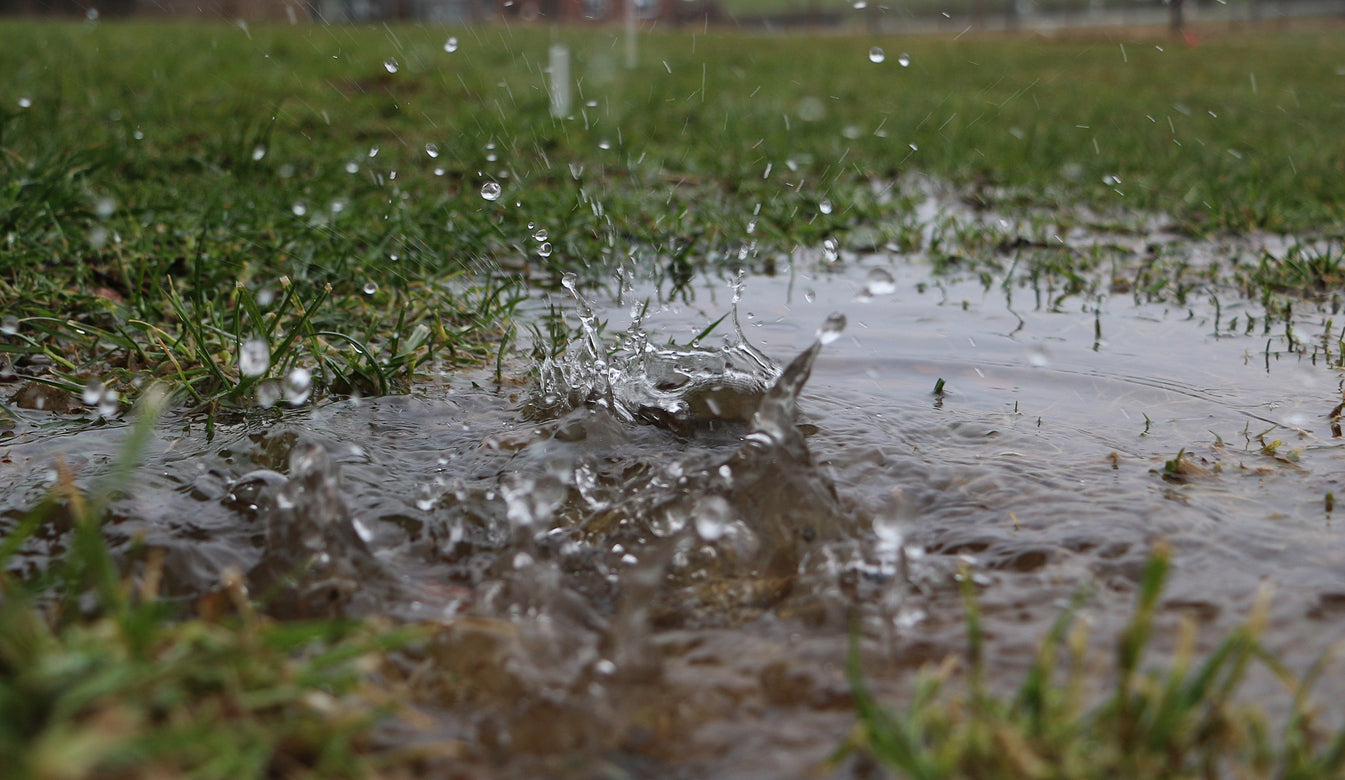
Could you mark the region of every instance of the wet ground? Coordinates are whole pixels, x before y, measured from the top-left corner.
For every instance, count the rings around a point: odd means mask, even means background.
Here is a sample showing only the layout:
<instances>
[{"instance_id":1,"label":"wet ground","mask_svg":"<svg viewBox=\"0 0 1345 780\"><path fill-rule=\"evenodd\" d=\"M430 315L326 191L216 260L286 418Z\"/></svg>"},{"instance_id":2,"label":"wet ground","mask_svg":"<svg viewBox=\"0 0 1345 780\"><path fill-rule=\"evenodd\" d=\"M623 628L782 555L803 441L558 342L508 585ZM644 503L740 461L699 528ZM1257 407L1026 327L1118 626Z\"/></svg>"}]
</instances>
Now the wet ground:
<instances>
[{"instance_id":1,"label":"wet ground","mask_svg":"<svg viewBox=\"0 0 1345 780\"><path fill-rule=\"evenodd\" d=\"M587 289L585 305L560 288L539 296L534 311L562 305L573 323L591 313L595 330L556 356L540 389L522 363L502 387L486 373L427 385L408 396L326 402L295 410L244 412L214 420L171 414L160 423L134 485L117 496L106 533L125 555L137 544L164 549L163 591L187 605L216 590L226 569L245 572L251 593L279 617L374 613L444 624L435 641L412 652L399 673L413 682L430 732L387 731L386 739L456 743L466 775L800 777L816 770L855 722L843 665L856 629L867 673L880 692L898 701L917 668L960 651L964 623L954 573L966 565L979 584L994 674L1008 687L1063 604L1081 588L1101 664L1134 599L1134 587L1152 544L1165 538L1175 551L1156 650L1169 646L1177 619L1194 618L1210 641L1240 621L1264 583L1275 587L1268 646L1299 670L1345 634L1345 542L1333 512L1345 457L1331 427L1343 396L1329 303L1304 302L1267 330L1262 304L1194 295L1155 303L1112 279L1093 289L1011 259L1059 250L1035 239L1005 248L998 268L935 275L926 256L803 250L768 262L754 255L737 306L743 341L726 318L695 350L684 345L734 306L733 276L707 278L675 291L649 269L631 268L630 290ZM118 457L128 426L21 408L0 446L0 527L10 527L52 488L58 453L87 487ZM1191 242L1150 227L1135 233L1058 235L1060 246L1106 243L1116 264L1142 263L1154 244L1180 240L1190 264L1226 263L1288 246L1268 237ZM67 539L59 511L9 565L33 575L59 556ZM631 303L649 300L649 313L628 332ZM849 776L856 768L844 763L821 773Z\"/></svg>"}]
</instances>

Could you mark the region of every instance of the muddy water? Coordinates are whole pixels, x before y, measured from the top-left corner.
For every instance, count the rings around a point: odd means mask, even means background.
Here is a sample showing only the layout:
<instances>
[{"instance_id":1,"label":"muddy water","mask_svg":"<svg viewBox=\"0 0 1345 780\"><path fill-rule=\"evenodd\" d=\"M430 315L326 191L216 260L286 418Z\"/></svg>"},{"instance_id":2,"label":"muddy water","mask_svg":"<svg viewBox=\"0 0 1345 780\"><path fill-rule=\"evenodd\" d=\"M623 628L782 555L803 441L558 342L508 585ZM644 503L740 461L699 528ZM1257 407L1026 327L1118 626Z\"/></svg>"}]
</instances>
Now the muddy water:
<instances>
[{"instance_id":1,"label":"muddy water","mask_svg":"<svg viewBox=\"0 0 1345 780\"><path fill-rule=\"evenodd\" d=\"M1231 316L1262 315L1258 306L1142 304L1130 296L1069 297L1011 278L945 280L895 255L847 256L830 265L805 255L781 259L775 275L748 278L738 305L743 341L727 319L694 351L686 342L732 308L733 287L713 278L675 296L646 279L620 296L589 290L590 312L559 289L550 300L607 325L608 335L583 334L541 391L524 374L500 388L484 375L424 387L410 396L324 403L311 408L206 421L181 414L162 420L134 484L113 501L107 535L138 572L137 544L164 549L165 593L188 606L217 588L224 570L245 572L251 593L279 617L377 613L443 624L435 641L411 652L401 673L412 683L430 731L388 730L389 741L453 741L460 764L496 775L801 777L826 758L854 722L842 668L852 626L858 626L867 670L878 689L898 699L917 667L959 651L963 624L953 572L968 565L980 586L993 668L1007 684L1066 599L1087 588L1086 616L1102 653L1126 615L1147 551L1161 537L1176 551L1161 627L1192 617L1213 637L1242 618L1263 582L1277 587L1269 645L1298 668L1341 637L1345 610L1345 544L1325 495L1341 494L1342 453L1329 419L1341 396L1339 373L1278 335L1225 330ZM52 487L57 453L89 489L121 451L124 423L73 425L30 410L0 444L0 522L9 527ZM66 531L59 511L10 564L31 575L62 554ZM628 322L631 299L652 301L635 341L610 349ZM638 392L620 386L650 352L661 359ZM1312 333L1328 315L1299 307L1299 332ZM818 333L833 311L847 315L843 333ZM735 374L730 384L705 379L728 363Z\"/></svg>"}]
</instances>

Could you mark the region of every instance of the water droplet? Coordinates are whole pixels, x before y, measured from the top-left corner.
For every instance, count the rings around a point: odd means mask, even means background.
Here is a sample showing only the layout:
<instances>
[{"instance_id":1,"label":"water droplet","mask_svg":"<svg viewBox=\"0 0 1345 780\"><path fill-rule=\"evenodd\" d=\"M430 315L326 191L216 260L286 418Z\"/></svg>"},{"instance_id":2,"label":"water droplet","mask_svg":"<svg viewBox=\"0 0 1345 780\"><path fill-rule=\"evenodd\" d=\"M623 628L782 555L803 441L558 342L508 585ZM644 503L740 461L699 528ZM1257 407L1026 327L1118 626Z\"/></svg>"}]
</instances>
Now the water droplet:
<instances>
[{"instance_id":1,"label":"water droplet","mask_svg":"<svg viewBox=\"0 0 1345 780\"><path fill-rule=\"evenodd\" d=\"M300 201L296 201L292 206L291 209L294 215L300 217L304 216L307 212L307 208L306 204Z\"/></svg>"},{"instance_id":2,"label":"water droplet","mask_svg":"<svg viewBox=\"0 0 1345 780\"><path fill-rule=\"evenodd\" d=\"M482 198L488 201L496 201L501 197L502 191L501 185L496 182L488 182L482 185L480 192Z\"/></svg>"},{"instance_id":3,"label":"water droplet","mask_svg":"<svg viewBox=\"0 0 1345 780\"><path fill-rule=\"evenodd\" d=\"M374 295L378 290L378 286L376 282L372 281L368 281L363 286L362 291L367 295Z\"/></svg>"},{"instance_id":4,"label":"water droplet","mask_svg":"<svg viewBox=\"0 0 1345 780\"><path fill-rule=\"evenodd\" d=\"M866 0L856 0L853 5L855 10L862 10L866 9L868 5Z\"/></svg>"},{"instance_id":5,"label":"water droplet","mask_svg":"<svg viewBox=\"0 0 1345 780\"><path fill-rule=\"evenodd\" d=\"M823 199L819 204L819 211L824 215L828 215L832 213L833 209L833 203L828 199Z\"/></svg>"},{"instance_id":6,"label":"water droplet","mask_svg":"<svg viewBox=\"0 0 1345 780\"><path fill-rule=\"evenodd\" d=\"M604 139L599 142L598 146L602 150L611 150L611 141Z\"/></svg>"},{"instance_id":7,"label":"water droplet","mask_svg":"<svg viewBox=\"0 0 1345 780\"><path fill-rule=\"evenodd\" d=\"M253 161L261 161L265 156L267 151L265 146L258 144L260 145L255 146L251 156Z\"/></svg>"},{"instance_id":8,"label":"water droplet","mask_svg":"<svg viewBox=\"0 0 1345 780\"><path fill-rule=\"evenodd\" d=\"M538 228L532 235L533 239L538 242L546 242L549 237L548 231L544 228Z\"/></svg>"},{"instance_id":9,"label":"water droplet","mask_svg":"<svg viewBox=\"0 0 1345 780\"><path fill-rule=\"evenodd\" d=\"M821 344L825 345L834 342L840 335L846 326L847 322L845 315L839 312L833 312L826 319L817 332L817 338Z\"/></svg>"},{"instance_id":10,"label":"water droplet","mask_svg":"<svg viewBox=\"0 0 1345 780\"><path fill-rule=\"evenodd\" d=\"M441 177L445 174L446 170L443 166L435 167L433 172L436 177Z\"/></svg>"},{"instance_id":11,"label":"water droplet","mask_svg":"<svg viewBox=\"0 0 1345 780\"><path fill-rule=\"evenodd\" d=\"M383 63L385 68L388 73L393 74L397 73L399 69L399 65L395 58L388 58Z\"/></svg>"},{"instance_id":12,"label":"water droplet","mask_svg":"<svg viewBox=\"0 0 1345 780\"><path fill-rule=\"evenodd\" d=\"M553 249L552 245L548 242L544 242L538 247L537 252L539 256L545 258L551 256Z\"/></svg>"},{"instance_id":13,"label":"water droplet","mask_svg":"<svg viewBox=\"0 0 1345 780\"><path fill-rule=\"evenodd\" d=\"M259 307L266 308L270 306L274 301L276 293L274 289L269 287L263 287L256 292L256 302Z\"/></svg>"},{"instance_id":14,"label":"water droplet","mask_svg":"<svg viewBox=\"0 0 1345 780\"><path fill-rule=\"evenodd\" d=\"M1104 176L1102 180L1105 185L1110 186L1116 186L1122 183L1121 177L1111 174Z\"/></svg>"},{"instance_id":15,"label":"water droplet","mask_svg":"<svg viewBox=\"0 0 1345 780\"><path fill-rule=\"evenodd\" d=\"M260 383L257 387L256 394L256 398L258 405L265 409L270 409L279 401L282 395L282 387L280 382L276 380L268 380Z\"/></svg>"},{"instance_id":16,"label":"water droplet","mask_svg":"<svg viewBox=\"0 0 1345 780\"><path fill-rule=\"evenodd\" d=\"M444 51L448 53L455 53L458 49L459 43L457 37L450 36L445 42L443 46Z\"/></svg>"},{"instance_id":17,"label":"water droplet","mask_svg":"<svg viewBox=\"0 0 1345 780\"><path fill-rule=\"evenodd\" d=\"M291 406L299 406L309 399L312 388L312 375L309 369L301 367L294 367L285 377L283 388L285 398Z\"/></svg>"},{"instance_id":18,"label":"water droplet","mask_svg":"<svg viewBox=\"0 0 1345 780\"><path fill-rule=\"evenodd\" d=\"M568 166L572 178L576 180L580 179L584 170L584 164L571 162Z\"/></svg>"},{"instance_id":19,"label":"water droplet","mask_svg":"<svg viewBox=\"0 0 1345 780\"><path fill-rule=\"evenodd\" d=\"M731 509L726 499L718 495L710 495L698 505L694 523L697 532L704 541L714 541L723 536L731 519Z\"/></svg>"},{"instance_id":20,"label":"water droplet","mask_svg":"<svg viewBox=\"0 0 1345 780\"><path fill-rule=\"evenodd\" d=\"M898 59L898 64L902 67L909 67L910 63L910 56L906 53L902 53Z\"/></svg>"},{"instance_id":21,"label":"water droplet","mask_svg":"<svg viewBox=\"0 0 1345 780\"><path fill-rule=\"evenodd\" d=\"M804 295L805 301L809 303L815 302L816 296L816 292L812 288L805 290Z\"/></svg>"},{"instance_id":22,"label":"water droplet","mask_svg":"<svg viewBox=\"0 0 1345 780\"><path fill-rule=\"evenodd\" d=\"M827 237L823 243L823 249L824 261L828 263L835 263L839 258L839 247L837 239L833 237Z\"/></svg>"},{"instance_id":23,"label":"water droplet","mask_svg":"<svg viewBox=\"0 0 1345 780\"><path fill-rule=\"evenodd\" d=\"M357 162L353 161L346 162L345 168L346 172L350 174L354 174L358 172L359 166Z\"/></svg>"},{"instance_id":24,"label":"water droplet","mask_svg":"<svg viewBox=\"0 0 1345 780\"><path fill-rule=\"evenodd\" d=\"M370 148L367 154L370 159L375 158L379 154L380 148L376 145Z\"/></svg>"},{"instance_id":25,"label":"water droplet","mask_svg":"<svg viewBox=\"0 0 1345 780\"><path fill-rule=\"evenodd\" d=\"M32 99L27 96L23 96L18 99L18 104L19 108L24 109L30 108L32 105Z\"/></svg>"},{"instance_id":26,"label":"water droplet","mask_svg":"<svg viewBox=\"0 0 1345 780\"><path fill-rule=\"evenodd\" d=\"M874 268L868 272L864 287L864 293L870 297L890 295L896 292L897 288L894 278L889 272L881 268Z\"/></svg>"},{"instance_id":27,"label":"water droplet","mask_svg":"<svg viewBox=\"0 0 1345 780\"><path fill-rule=\"evenodd\" d=\"M12 314L4 317L0 324L0 332L9 335L14 335L18 333L20 324L18 318Z\"/></svg>"},{"instance_id":28,"label":"water droplet","mask_svg":"<svg viewBox=\"0 0 1345 780\"><path fill-rule=\"evenodd\" d=\"M90 22L96 22L99 18L99 12L96 8L90 7L85 14L86 20Z\"/></svg>"},{"instance_id":29,"label":"water droplet","mask_svg":"<svg viewBox=\"0 0 1345 780\"><path fill-rule=\"evenodd\" d=\"M875 46L869 50L868 57L871 62L876 63L882 63L885 59L885 52L881 47Z\"/></svg>"},{"instance_id":30,"label":"water droplet","mask_svg":"<svg viewBox=\"0 0 1345 780\"><path fill-rule=\"evenodd\" d=\"M344 199L339 198L332 201L329 205L330 212L334 215L342 213L348 207L348 202Z\"/></svg>"},{"instance_id":31,"label":"water droplet","mask_svg":"<svg viewBox=\"0 0 1345 780\"><path fill-rule=\"evenodd\" d=\"M90 379L83 390L82 397L83 403L88 406L92 406L96 404L101 397L104 389L103 383L97 379Z\"/></svg>"},{"instance_id":32,"label":"water droplet","mask_svg":"<svg viewBox=\"0 0 1345 780\"><path fill-rule=\"evenodd\" d=\"M260 338L251 338L241 343L239 350L239 370L243 375L253 377L263 375L268 369L270 365L269 347L266 341Z\"/></svg>"},{"instance_id":33,"label":"water droplet","mask_svg":"<svg viewBox=\"0 0 1345 780\"><path fill-rule=\"evenodd\" d=\"M427 155L431 158L437 158L440 153L436 144L432 143L427 143L424 148Z\"/></svg>"}]
</instances>

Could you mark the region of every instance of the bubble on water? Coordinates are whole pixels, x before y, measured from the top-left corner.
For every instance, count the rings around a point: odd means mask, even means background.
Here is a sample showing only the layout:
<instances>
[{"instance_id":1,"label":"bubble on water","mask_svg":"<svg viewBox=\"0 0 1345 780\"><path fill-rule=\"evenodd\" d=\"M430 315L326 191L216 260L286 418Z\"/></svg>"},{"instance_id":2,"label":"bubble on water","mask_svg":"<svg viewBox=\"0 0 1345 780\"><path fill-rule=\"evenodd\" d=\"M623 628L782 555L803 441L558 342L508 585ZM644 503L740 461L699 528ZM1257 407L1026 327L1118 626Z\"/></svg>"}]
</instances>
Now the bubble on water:
<instances>
[{"instance_id":1,"label":"bubble on water","mask_svg":"<svg viewBox=\"0 0 1345 780\"><path fill-rule=\"evenodd\" d=\"M699 503L694 521L696 531L704 541L714 541L723 536L731 519L731 508L726 499L718 495L710 495Z\"/></svg>"},{"instance_id":2,"label":"bubble on water","mask_svg":"<svg viewBox=\"0 0 1345 780\"><path fill-rule=\"evenodd\" d=\"M245 376L254 377L263 375L269 369L270 363L269 347L266 341L260 338L250 338L241 343L239 349L239 370Z\"/></svg>"},{"instance_id":3,"label":"bubble on water","mask_svg":"<svg viewBox=\"0 0 1345 780\"><path fill-rule=\"evenodd\" d=\"M839 245L837 239L833 237L827 237L823 243L823 251L824 261L828 263L835 263L839 258Z\"/></svg>"},{"instance_id":4,"label":"bubble on water","mask_svg":"<svg viewBox=\"0 0 1345 780\"><path fill-rule=\"evenodd\" d=\"M383 65L387 72L391 74L397 73L399 69L399 64L396 59L390 57L384 61Z\"/></svg>"},{"instance_id":5,"label":"bubble on water","mask_svg":"<svg viewBox=\"0 0 1345 780\"><path fill-rule=\"evenodd\" d=\"M301 201L297 201L292 205L291 209L294 215L300 217L304 216L307 212L307 205Z\"/></svg>"},{"instance_id":6,"label":"bubble on water","mask_svg":"<svg viewBox=\"0 0 1345 780\"><path fill-rule=\"evenodd\" d=\"M378 284L372 280L366 282L363 286L362 290L365 295L374 295L378 290Z\"/></svg>"},{"instance_id":7,"label":"bubble on water","mask_svg":"<svg viewBox=\"0 0 1345 780\"><path fill-rule=\"evenodd\" d=\"M539 246L536 253L541 257L545 258L550 256L553 252L552 244L548 242L545 242Z\"/></svg>"},{"instance_id":8,"label":"bubble on water","mask_svg":"<svg viewBox=\"0 0 1345 780\"><path fill-rule=\"evenodd\" d=\"M256 398L258 405L265 409L271 409L281 398L283 393L281 383L277 380L267 380L262 382L257 386L256 393Z\"/></svg>"},{"instance_id":9,"label":"bubble on water","mask_svg":"<svg viewBox=\"0 0 1345 780\"><path fill-rule=\"evenodd\" d=\"M869 50L868 55L869 60L873 63L882 63L885 59L885 52L881 47L875 46Z\"/></svg>"},{"instance_id":10,"label":"bubble on water","mask_svg":"<svg viewBox=\"0 0 1345 780\"><path fill-rule=\"evenodd\" d=\"M846 326L847 322L845 315L839 312L834 312L828 316L819 329L817 333L817 338L819 342L825 345L834 342L840 335Z\"/></svg>"},{"instance_id":11,"label":"bubble on water","mask_svg":"<svg viewBox=\"0 0 1345 780\"><path fill-rule=\"evenodd\" d=\"M426 143L424 148L427 155L431 158L438 158L440 153L436 144L432 143Z\"/></svg>"},{"instance_id":12,"label":"bubble on water","mask_svg":"<svg viewBox=\"0 0 1345 780\"><path fill-rule=\"evenodd\" d=\"M267 150L265 146L259 144L254 147L251 156L253 161L260 161L265 157Z\"/></svg>"},{"instance_id":13,"label":"bubble on water","mask_svg":"<svg viewBox=\"0 0 1345 780\"><path fill-rule=\"evenodd\" d=\"M889 272L881 268L874 268L869 271L866 277L864 288L864 293L870 297L890 295L896 292L897 288L894 278Z\"/></svg>"},{"instance_id":14,"label":"bubble on water","mask_svg":"<svg viewBox=\"0 0 1345 780\"><path fill-rule=\"evenodd\" d=\"M369 148L367 155L370 159L377 157L380 151L380 147L376 145Z\"/></svg>"},{"instance_id":15,"label":"bubble on water","mask_svg":"<svg viewBox=\"0 0 1345 780\"><path fill-rule=\"evenodd\" d=\"M359 168L358 163L352 160L346 163L345 168L346 172L350 174L354 174L358 172Z\"/></svg>"},{"instance_id":16,"label":"bubble on water","mask_svg":"<svg viewBox=\"0 0 1345 780\"><path fill-rule=\"evenodd\" d=\"M448 53L453 53L457 51L459 46L458 38L451 36L444 42L443 50Z\"/></svg>"},{"instance_id":17,"label":"bubble on water","mask_svg":"<svg viewBox=\"0 0 1345 780\"><path fill-rule=\"evenodd\" d=\"M911 61L910 59L910 55L906 53L902 53L898 58L898 64L902 67L909 67Z\"/></svg>"},{"instance_id":18,"label":"bubble on water","mask_svg":"<svg viewBox=\"0 0 1345 780\"><path fill-rule=\"evenodd\" d=\"M539 243L547 242L549 237L548 231L544 228L539 228L532 234L532 238Z\"/></svg>"},{"instance_id":19,"label":"bubble on water","mask_svg":"<svg viewBox=\"0 0 1345 780\"><path fill-rule=\"evenodd\" d=\"M288 403L292 406L299 406L306 402L311 395L312 387L312 375L309 369L301 367L295 367L289 371L285 378L283 386L284 395Z\"/></svg>"},{"instance_id":20,"label":"bubble on water","mask_svg":"<svg viewBox=\"0 0 1345 780\"><path fill-rule=\"evenodd\" d=\"M824 198L819 204L819 211L824 215L828 215L832 213L833 209L833 203L828 199Z\"/></svg>"},{"instance_id":21,"label":"bubble on water","mask_svg":"<svg viewBox=\"0 0 1345 780\"><path fill-rule=\"evenodd\" d=\"M18 100L18 104L19 108L24 109L30 108L32 106L33 102L31 98L27 96L21 96Z\"/></svg>"},{"instance_id":22,"label":"bubble on water","mask_svg":"<svg viewBox=\"0 0 1345 780\"><path fill-rule=\"evenodd\" d=\"M500 184L496 182L487 182L481 186L480 194L482 198L488 201L496 201L502 196L502 188Z\"/></svg>"},{"instance_id":23,"label":"bubble on water","mask_svg":"<svg viewBox=\"0 0 1345 780\"><path fill-rule=\"evenodd\" d=\"M7 315L0 322L0 332L9 335L14 335L18 333L20 325L18 318L12 315Z\"/></svg>"}]
</instances>

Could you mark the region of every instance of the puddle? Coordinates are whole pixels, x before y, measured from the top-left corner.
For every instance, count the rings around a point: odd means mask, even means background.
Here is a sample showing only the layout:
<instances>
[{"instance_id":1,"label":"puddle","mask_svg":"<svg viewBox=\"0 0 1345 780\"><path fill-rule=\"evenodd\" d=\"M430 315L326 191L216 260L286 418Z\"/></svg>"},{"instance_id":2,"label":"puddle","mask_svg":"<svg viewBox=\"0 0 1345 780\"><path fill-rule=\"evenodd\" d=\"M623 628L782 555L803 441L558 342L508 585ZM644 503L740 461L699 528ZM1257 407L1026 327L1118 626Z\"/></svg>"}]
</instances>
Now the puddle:
<instances>
[{"instance_id":1,"label":"puddle","mask_svg":"<svg viewBox=\"0 0 1345 780\"><path fill-rule=\"evenodd\" d=\"M251 592L280 617L378 613L443 623L443 631L406 664L436 738L462 741L466 759L494 775L793 776L823 761L854 723L842 667L852 627L858 626L867 670L880 692L896 696L916 668L961 648L961 608L952 573L967 564L980 584L993 671L1022 668L1047 624L1080 587L1092 593L1085 612L1102 653L1126 615L1150 545L1166 537L1176 551L1162 626L1193 616L1213 636L1242 619L1262 582L1277 586L1268 644L1298 669L1343 635L1345 543L1325 496L1341 493L1343 454L1330 417L1341 398L1340 374L1313 350L1293 351L1282 333L1228 331L1231 317L1261 316L1259 306L1137 303L1133 295L1070 296L1018 278L941 279L895 255L845 255L824 271L804 252L741 287L739 340L730 315L694 349L689 341L733 308L734 286L708 279L678 295L640 278L621 298L590 291L591 312L556 290L550 300L617 333L629 323L631 301L652 300L648 313L615 352L594 329L543 372L542 388L469 376L407 396L345 401L216 421L170 416L160 423L134 488L116 496L107 532L121 554L138 544L163 548L165 594L188 604L216 590L226 569L246 572ZM0 445L0 527L10 527L52 487L59 453L85 488L115 459L128 430L121 423L52 430L50 415L28 412ZM60 511L9 564L32 576L61 554L66 542ZM1299 307L1299 332L1315 332L1330 315Z\"/></svg>"}]
</instances>

